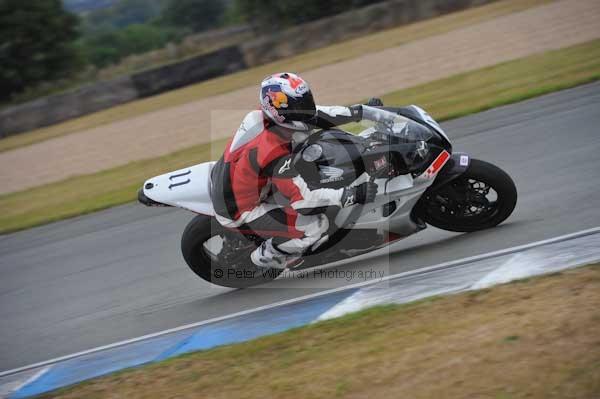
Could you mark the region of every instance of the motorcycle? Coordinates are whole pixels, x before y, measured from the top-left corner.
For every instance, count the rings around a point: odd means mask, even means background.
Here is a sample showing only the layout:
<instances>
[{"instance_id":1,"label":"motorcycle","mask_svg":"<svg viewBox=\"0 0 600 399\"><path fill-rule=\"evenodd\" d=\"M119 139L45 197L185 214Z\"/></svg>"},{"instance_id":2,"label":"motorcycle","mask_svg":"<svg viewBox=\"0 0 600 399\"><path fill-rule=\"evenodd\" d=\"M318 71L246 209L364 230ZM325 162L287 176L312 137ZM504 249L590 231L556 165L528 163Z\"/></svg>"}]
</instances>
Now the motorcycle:
<instances>
[{"instance_id":1,"label":"motorcycle","mask_svg":"<svg viewBox=\"0 0 600 399\"><path fill-rule=\"evenodd\" d=\"M429 225L452 232L472 232L496 226L509 217L516 206L517 190L510 176L496 166L463 153L453 152L451 142L442 128L426 111L415 105L405 107L377 107L394 114L394 119L370 124L357 135L339 129L323 130L294 140L293 164L311 188L323 187L339 188L371 181L377 183L378 191L374 202L345 208L329 207L319 210L329 218L328 240L304 254L300 265L295 265L294 270L321 265L373 251L423 230ZM148 179L138 193L138 200L148 206L168 206L186 209L197 214L185 228L181 241L182 255L192 271L205 280L221 286L241 288L264 283L278 277L284 270L259 268L250 261L250 253L267 238L250 232L242 232L222 227L215 219L210 193L212 168L215 162L206 162ZM278 192L271 192L268 202L284 204L285 200Z\"/></svg>"}]
</instances>

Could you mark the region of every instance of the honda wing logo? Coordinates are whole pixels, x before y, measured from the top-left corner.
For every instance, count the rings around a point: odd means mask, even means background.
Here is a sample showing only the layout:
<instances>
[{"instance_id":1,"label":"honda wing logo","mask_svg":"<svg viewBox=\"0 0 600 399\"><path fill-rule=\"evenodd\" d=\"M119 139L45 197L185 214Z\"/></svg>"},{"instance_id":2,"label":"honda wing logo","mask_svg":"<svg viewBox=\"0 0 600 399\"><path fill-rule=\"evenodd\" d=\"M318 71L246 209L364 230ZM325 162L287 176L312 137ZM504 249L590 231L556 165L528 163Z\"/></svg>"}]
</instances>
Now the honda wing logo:
<instances>
[{"instance_id":1,"label":"honda wing logo","mask_svg":"<svg viewBox=\"0 0 600 399\"><path fill-rule=\"evenodd\" d=\"M320 180L320 183L325 183L338 181L343 180L343 175L344 171L342 169L334 167L326 166L321 166L320 169L321 174L325 176L325 178Z\"/></svg>"}]
</instances>

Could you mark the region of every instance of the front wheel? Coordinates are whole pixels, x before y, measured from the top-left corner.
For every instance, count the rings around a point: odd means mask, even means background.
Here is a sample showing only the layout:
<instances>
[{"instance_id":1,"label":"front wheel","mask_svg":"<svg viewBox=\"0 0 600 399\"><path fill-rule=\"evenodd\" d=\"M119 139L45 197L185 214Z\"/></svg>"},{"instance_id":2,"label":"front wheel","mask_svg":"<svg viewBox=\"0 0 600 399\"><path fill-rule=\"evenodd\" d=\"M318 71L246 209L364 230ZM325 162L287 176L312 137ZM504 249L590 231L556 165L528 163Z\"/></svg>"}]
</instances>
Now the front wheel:
<instances>
[{"instance_id":1,"label":"front wheel","mask_svg":"<svg viewBox=\"0 0 600 399\"><path fill-rule=\"evenodd\" d=\"M265 283L276 278L284 270L260 268L254 265L250 260L249 255L256 247L253 242L243 240L243 236L238 237L235 243L225 243L232 237L234 233L228 232L211 217L203 215L198 215L189 222L182 236L181 247L184 259L193 272L203 279L217 285L234 288L244 288ZM229 262L222 260L228 255ZM228 250L229 254L221 253Z\"/></svg>"},{"instance_id":2,"label":"front wheel","mask_svg":"<svg viewBox=\"0 0 600 399\"><path fill-rule=\"evenodd\" d=\"M416 215L429 224L444 230L459 232L470 232L490 228L499 224L509 217L515 208L517 199L517 191L514 183L508 174L494 165L484 161L472 159L468 169L461 175L455 179L431 192L427 191L419 201L415 209Z\"/></svg>"}]
</instances>

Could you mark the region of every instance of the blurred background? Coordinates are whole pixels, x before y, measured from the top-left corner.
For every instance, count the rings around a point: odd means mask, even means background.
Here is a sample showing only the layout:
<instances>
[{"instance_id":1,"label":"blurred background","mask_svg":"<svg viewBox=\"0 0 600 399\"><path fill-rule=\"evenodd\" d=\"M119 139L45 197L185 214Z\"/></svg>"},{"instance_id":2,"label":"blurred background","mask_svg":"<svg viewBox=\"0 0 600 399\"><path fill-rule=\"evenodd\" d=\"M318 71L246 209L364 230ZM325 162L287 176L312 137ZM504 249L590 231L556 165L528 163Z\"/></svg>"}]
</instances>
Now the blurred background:
<instances>
[{"instance_id":1,"label":"blurred background","mask_svg":"<svg viewBox=\"0 0 600 399\"><path fill-rule=\"evenodd\" d=\"M0 32L2 43L0 50L0 100L5 104L19 102L73 87L79 84L144 69L241 42L257 35L274 32L292 26L374 3L381 0L328 1L324 3L315 0L303 1L213 0L37 0L33 1L3 0L0 4Z\"/></svg>"}]
</instances>

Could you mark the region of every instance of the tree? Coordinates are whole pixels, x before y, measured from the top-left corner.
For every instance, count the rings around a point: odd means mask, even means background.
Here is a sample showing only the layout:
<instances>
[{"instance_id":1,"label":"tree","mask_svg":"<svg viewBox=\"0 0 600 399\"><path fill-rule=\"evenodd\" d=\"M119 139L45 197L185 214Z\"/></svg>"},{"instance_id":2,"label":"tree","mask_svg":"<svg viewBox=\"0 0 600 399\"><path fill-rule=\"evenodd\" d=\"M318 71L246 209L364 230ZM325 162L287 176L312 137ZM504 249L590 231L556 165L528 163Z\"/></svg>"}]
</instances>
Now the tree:
<instances>
[{"instance_id":1,"label":"tree","mask_svg":"<svg viewBox=\"0 0 600 399\"><path fill-rule=\"evenodd\" d=\"M121 29L133 24L144 24L159 16L161 11L164 0L121 0L110 7L104 8L87 13L83 18L84 32L96 32L104 30L117 29Z\"/></svg>"},{"instance_id":2,"label":"tree","mask_svg":"<svg viewBox=\"0 0 600 399\"><path fill-rule=\"evenodd\" d=\"M120 32L121 44L121 50L124 55L144 53L159 48L164 47L167 43L169 39L169 34L159 27L148 24L134 24L128 26Z\"/></svg>"},{"instance_id":3,"label":"tree","mask_svg":"<svg viewBox=\"0 0 600 399\"><path fill-rule=\"evenodd\" d=\"M118 62L123 56L120 47L120 38L118 32L112 30L95 34L85 38L82 43L86 59L97 67L103 67Z\"/></svg>"},{"instance_id":4,"label":"tree","mask_svg":"<svg viewBox=\"0 0 600 399\"><path fill-rule=\"evenodd\" d=\"M193 32L197 32L209 29L220 25L225 9L222 0L171 0L163 10L161 14L161 22L167 25L180 28L185 27L190 28Z\"/></svg>"},{"instance_id":5,"label":"tree","mask_svg":"<svg viewBox=\"0 0 600 399\"><path fill-rule=\"evenodd\" d=\"M77 17L65 11L62 7L60 0L37 0L33 1L13 0L0 0L0 101L6 101L14 94L22 91L27 87L43 81L65 77L81 65L74 42L78 36L78 21Z\"/></svg>"},{"instance_id":6,"label":"tree","mask_svg":"<svg viewBox=\"0 0 600 399\"><path fill-rule=\"evenodd\" d=\"M114 30L108 30L97 33L87 35L82 42L85 54L88 61L100 68L116 63L128 55L142 53L163 47L169 42L176 38L176 33L166 28L152 24L132 24L123 29Z\"/></svg>"},{"instance_id":7,"label":"tree","mask_svg":"<svg viewBox=\"0 0 600 399\"><path fill-rule=\"evenodd\" d=\"M320 0L235 0L233 6L236 12L247 22L256 26L262 26L266 25L270 29L280 28L304 23L312 21L356 8L361 7L381 1L382 0L330 0L326 1Z\"/></svg>"}]
</instances>

